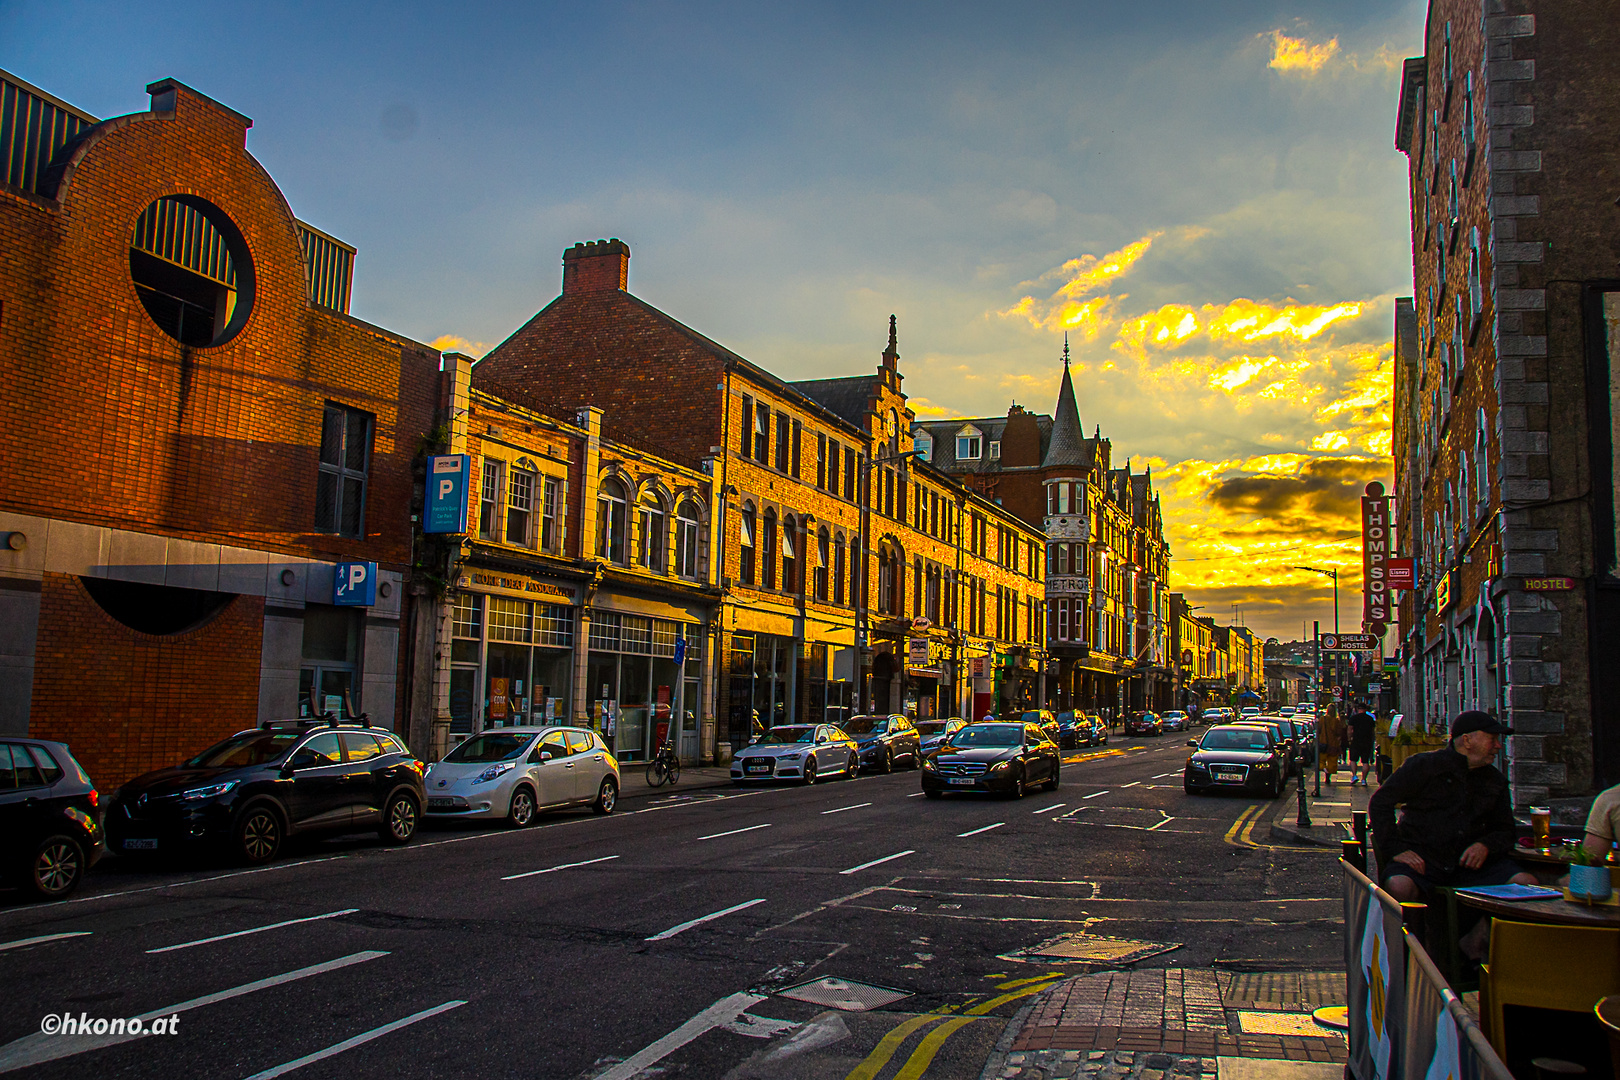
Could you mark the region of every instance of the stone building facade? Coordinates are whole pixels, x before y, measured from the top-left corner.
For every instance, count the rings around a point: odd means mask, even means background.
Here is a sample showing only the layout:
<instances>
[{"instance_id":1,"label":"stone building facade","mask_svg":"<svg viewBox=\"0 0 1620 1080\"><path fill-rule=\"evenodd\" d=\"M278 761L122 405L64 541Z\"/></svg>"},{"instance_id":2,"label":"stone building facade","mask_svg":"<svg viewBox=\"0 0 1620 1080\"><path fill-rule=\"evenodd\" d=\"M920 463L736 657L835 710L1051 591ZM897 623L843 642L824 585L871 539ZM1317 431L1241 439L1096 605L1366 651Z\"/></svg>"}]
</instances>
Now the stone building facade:
<instances>
[{"instance_id":1,"label":"stone building facade","mask_svg":"<svg viewBox=\"0 0 1620 1080\"><path fill-rule=\"evenodd\" d=\"M245 147L251 120L171 79L149 85L150 110L101 121L27 83L0 72L0 130L0 354L7 371L0 398L12 420L0 433L0 452L9 464L0 499L0 730L65 741L103 787L177 761L259 720L351 707L390 727L403 715L401 627L416 615L401 586L412 561L411 503L418 450L433 421L439 356L435 351L346 314L354 250L294 218L280 190Z\"/></svg>"},{"instance_id":2,"label":"stone building facade","mask_svg":"<svg viewBox=\"0 0 1620 1080\"><path fill-rule=\"evenodd\" d=\"M1428 11L1425 54L1405 62L1395 145L1408 156L1415 297L1397 305L1394 447L1401 553L1416 560L1417 588L1402 598L1400 612L1401 708L1438 726L1466 707L1498 712L1515 728L1506 752L1516 805L1551 802L1566 817L1576 816L1595 790L1620 780L1620 731L1609 718L1620 695L1620 673L1611 662L1620 632L1614 537L1613 398L1620 227L1611 184L1620 160L1611 132L1620 124L1620 23L1602 0L1554 4L1523 0L1433 0Z\"/></svg>"},{"instance_id":3,"label":"stone building facade","mask_svg":"<svg viewBox=\"0 0 1620 1080\"><path fill-rule=\"evenodd\" d=\"M864 711L907 712L919 718L1000 712L1037 703L1045 619L1041 535L1014 515L916 457L893 320L888 345L872 375L791 384L652 307L628 291L629 248L617 239L575 246L564 253L563 293L473 368L472 387L571 422L585 409L600 409L602 438L708 478L714 486L712 523L719 604L703 648L716 662L713 690L703 701L714 726L698 752L709 759L718 743L744 743L755 725L837 718Z\"/></svg>"},{"instance_id":4,"label":"stone building facade","mask_svg":"<svg viewBox=\"0 0 1620 1080\"><path fill-rule=\"evenodd\" d=\"M919 445L927 445L927 460L1040 531L1045 538L1047 652L1045 701L1054 709L1112 710L1175 708L1174 674L1170 659L1169 559L1158 498L1150 474L1112 465L1112 445L1097 429L1091 438L1084 437L1066 350L1057 406L1052 417L1031 413L1014 403L1005 418L929 420L917 426Z\"/></svg>"}]
</instances>

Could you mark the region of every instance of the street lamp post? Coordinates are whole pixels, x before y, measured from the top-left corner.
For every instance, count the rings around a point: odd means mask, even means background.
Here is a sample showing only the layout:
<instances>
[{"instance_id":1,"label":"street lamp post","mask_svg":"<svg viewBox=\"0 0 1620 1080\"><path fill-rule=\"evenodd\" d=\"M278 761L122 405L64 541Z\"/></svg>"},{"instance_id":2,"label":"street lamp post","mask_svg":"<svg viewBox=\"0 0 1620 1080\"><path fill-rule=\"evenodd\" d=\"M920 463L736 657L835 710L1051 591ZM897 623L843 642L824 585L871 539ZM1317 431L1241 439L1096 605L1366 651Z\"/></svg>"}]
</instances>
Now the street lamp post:
<instances>
[{"instance_id":1,"label":"street lamp post","mask_svg":"<svg viewBox=\"0 0 1620 1080\"><path fill-rule=\"evenodd\" d=\"M1324 716L1320 706L1322 683L1320 632L1318 623L1315 643L1317 666L1317 701L1318 709L1313 730L1314 781L1313 786L1313 797L1321 797L1320 746L1319 729ZM1292 569L1315 573L1332 579L1334 600L1334 634L1339 634L1339 597L1338 592L1339 572L1337 568L1325 569L1308 566L1293 566ZM1301 779L1301 798L1302 814L1304 804L1303 783Z\"/></svg>"}]
</instances>

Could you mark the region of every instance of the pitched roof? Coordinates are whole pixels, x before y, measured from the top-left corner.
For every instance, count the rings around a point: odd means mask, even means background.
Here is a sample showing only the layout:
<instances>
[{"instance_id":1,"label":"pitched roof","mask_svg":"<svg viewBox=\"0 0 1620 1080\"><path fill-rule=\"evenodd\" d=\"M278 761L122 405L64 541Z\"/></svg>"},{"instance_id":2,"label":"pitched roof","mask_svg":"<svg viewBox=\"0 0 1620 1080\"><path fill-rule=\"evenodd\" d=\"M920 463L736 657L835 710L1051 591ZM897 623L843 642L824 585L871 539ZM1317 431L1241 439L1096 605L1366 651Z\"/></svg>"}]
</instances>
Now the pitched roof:
<instances>
[{"instance_id":1,"label":"pitched roof","mask_svg":"<svg viewBox=\"0 0 1620 1080\"><path fill-rule=\"evenodd\" d=\"M794 389L855 426L865 429L871 403L876 396L879 380L876 374L828 379L796 381L789 384Z\"/></svg>"},{"instance_id":2,"label":"pitched roof","mask_svg":"<svg viewBox=\"0 0 1620 1080\"><path fill-rule=\"evenodd\" d=\"M935 467L945 472L996 473L1003 471L1001 460L989 457L988 443L1001 441L1008 423L1008 417L987 418L957 418L923 421L912 426L925 430L933 439L934 450L926 460ZM958 460L956 456L956 433L970 425L979 430L983 439L980 458ZM1053 419L1043 414L1035 414L1035 419L1041 438L1043 449L1050 442Z\"/></svg>"},{"instance_id":3,"label":"pitched roof","mask_svg":"<svg viewBox=\"0 0 1620 1080\"><path fill-rule=\"evenodd\" d=\"M1043 460L1043 466L1066 465L1087 467L1091 455L1087 453L1068 361L1068 345L1065 341L1064 368L1058 401L1054 416L1050 442Z\"/></svg>"}]
</instances>

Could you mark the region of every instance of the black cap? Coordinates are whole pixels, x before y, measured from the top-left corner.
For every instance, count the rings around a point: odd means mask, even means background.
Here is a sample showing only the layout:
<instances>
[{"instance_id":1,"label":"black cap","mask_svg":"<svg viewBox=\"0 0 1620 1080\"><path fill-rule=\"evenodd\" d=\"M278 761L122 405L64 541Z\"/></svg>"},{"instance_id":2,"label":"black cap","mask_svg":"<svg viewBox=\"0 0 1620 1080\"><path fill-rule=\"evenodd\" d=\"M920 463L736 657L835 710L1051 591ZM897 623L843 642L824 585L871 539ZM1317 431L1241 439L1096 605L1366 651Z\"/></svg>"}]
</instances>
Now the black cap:
<instances>
[{"instance_id":1,"label":"black cap","mask_svg":"<svg viewBox=\"0 0 1620 1080\"><path fill-rule=\"evenodd\" d=\"M1482 711L1470 710L1459 714L1451 724L1451 738L1454 739L1461 735L1475 731L1482 731L1499 735L1511 735L1513 730L1494 717Z\"/></svg>"}]
</instances>

